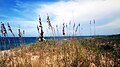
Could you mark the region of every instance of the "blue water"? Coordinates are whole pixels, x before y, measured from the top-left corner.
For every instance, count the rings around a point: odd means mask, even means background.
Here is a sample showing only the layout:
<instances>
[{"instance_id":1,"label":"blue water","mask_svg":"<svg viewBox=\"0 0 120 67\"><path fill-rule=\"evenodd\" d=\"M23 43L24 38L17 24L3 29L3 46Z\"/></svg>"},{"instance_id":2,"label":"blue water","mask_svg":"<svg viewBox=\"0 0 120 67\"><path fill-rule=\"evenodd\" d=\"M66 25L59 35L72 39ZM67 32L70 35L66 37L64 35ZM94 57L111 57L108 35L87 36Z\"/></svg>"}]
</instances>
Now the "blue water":
<instances>
[{"instance_id":1,"label":"blue water","mask_svg":"<svg viewBox=\"0 0 120 67\"><path fill-rule=\"evenodd\" d=\"M31 43L35 43L37 40L37 38L35 37L22 37L20 40L19 37L13 37L15 38L11 37L0 37L0 50L9 50L7 49L18 47L22 44L26 44L26 45Z\"/></svg>"},{"instance_id":2,"label":"blue water","mask_svg":"<svg viewBox=\"0 0 120 67\"><path fill-rule=\"evenodd\" d=\"M37 37L22 37L20 40L19 37L0 37L0 50L7 50L11 48L19 47L22 43L23 44L29 45L28 44L34 43L39 40L38 39ZM72 38L85 39L90 38L90 36L73 36L75 37L68 36L62 37L64 36L57 36L59 37L55 37L55 39L56 40L68 39ZM45 37L46 40L50 40L49 39L53 40L54 38L54 37Z\"/></svg>"}]
</instances>

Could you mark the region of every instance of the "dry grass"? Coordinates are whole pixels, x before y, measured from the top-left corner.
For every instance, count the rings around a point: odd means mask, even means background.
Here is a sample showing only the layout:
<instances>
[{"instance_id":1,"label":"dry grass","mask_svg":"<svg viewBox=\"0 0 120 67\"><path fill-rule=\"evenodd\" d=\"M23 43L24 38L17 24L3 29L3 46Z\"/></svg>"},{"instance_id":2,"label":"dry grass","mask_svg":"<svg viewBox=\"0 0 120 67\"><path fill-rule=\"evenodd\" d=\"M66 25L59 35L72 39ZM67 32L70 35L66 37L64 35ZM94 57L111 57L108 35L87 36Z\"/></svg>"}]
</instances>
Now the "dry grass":
<instances>
[{"instance_id":1,"label":"dry grass","mask_svg":"<svg viewBox=\"0 0 120 67\"><path fill-rule=\"evenodd\" d=\"M0 54L0 67L107 67L105 66L109 67L120 66L119 61L120 58L116 56L120 56L117 52L115 57L113 54L115 52L106 50L101 51L99 48L102 48L98 45L105 43L106 45L106 41L105 40L103 41L100 39L92 39L82 40L72 39L70 40L52 41L38 42L34 44L27 46L22 46L19 48L14 49L5 51L1 51ZM107 42L109 42L108 40Z\"/></svg>"}]
</instances>

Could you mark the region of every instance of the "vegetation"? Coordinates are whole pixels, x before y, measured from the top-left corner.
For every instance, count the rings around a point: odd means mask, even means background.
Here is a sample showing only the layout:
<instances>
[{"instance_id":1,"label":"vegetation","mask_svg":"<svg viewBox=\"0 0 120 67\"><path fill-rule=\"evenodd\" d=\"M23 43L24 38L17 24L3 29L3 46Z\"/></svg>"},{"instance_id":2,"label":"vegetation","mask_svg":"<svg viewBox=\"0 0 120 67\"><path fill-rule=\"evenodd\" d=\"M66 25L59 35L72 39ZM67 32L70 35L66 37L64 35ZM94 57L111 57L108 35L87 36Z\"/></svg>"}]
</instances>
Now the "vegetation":
<instances>
[{"instance_id":1,"label":"vegetation","mask_svg":"<svg viewBox=\"0 0 120 67\"><path fill-rule=\"evenodd\" d=\"M42 42L37 42L33 44L26 46L25 45L20 47L21 48L17 48L5 51L1 51L0 54L0 67L34 67L119 67L120 65L120 39L118 38L114 39L116 38L108 37L110 38L99 38L87 39L81 40L75 39L65 40L55 41L49 40Z\"/></svg>"}]
</instances>

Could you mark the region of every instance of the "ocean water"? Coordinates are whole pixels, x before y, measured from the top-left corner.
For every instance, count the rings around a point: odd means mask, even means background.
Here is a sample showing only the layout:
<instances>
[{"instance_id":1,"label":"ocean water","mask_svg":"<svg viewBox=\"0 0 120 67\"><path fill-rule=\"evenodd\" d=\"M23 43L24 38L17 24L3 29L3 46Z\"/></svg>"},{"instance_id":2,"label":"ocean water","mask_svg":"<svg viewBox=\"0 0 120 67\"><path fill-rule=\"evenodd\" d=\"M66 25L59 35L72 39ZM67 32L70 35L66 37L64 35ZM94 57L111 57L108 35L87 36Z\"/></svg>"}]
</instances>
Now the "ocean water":
<instances>
[{"instance_id":1,"label":"ocean water","mask_svg":"<svg viewBox=\"0 0 120 67\"><path fill-rule=\"evenodd\" d=\"M37 37L22 37L20 40L19 37L0 37L0 50L7 50L11 48L15 48L20 46L22 44L28 45L29 44L34 43L39 40L38 39ZM52 37L43 37L47 40L51 39L52 41L55 37L55 41L56 40L68 39L73 38L84 39L91 38L88 36L73 36L75 37L67 36L63 37L63 36L54 37L50 36Z\"/></svg>"},{"instance_id":2,"label":"ocean water","mask_svg":"<svg viewBox=\"0 0 120 67\"><path fill-rule=\"evenodd\" d=\"M9 50L7 49L18 47L22 44L26 44L27 45L33 43L34 43L38 40L37 37L22 37L20 40L19 37L0 37L0 50Z\"/></svg>"}]
</instances>

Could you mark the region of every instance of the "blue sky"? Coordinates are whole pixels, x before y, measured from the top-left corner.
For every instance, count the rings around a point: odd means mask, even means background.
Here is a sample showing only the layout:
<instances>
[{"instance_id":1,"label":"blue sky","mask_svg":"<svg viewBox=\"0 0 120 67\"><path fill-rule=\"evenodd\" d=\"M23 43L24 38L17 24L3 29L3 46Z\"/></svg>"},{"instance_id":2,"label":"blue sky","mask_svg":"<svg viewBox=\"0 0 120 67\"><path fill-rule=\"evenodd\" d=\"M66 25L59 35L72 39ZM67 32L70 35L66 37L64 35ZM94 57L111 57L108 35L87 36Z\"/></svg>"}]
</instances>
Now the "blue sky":
<instances>
[{"instance_id":1,"label":"blue sky","mask_svg":"<svg viewBox=\"0 0 120 67\"><path fill-rule=\"evenodd\" d=\"M21 29L21 30L25 30L25 35L22 35L28 37L34 36L38 36L39 35L37 31L36 26L39 25L38 19L39 15L41 16L43 25L44 32L44 36L52 36L51 30L49 30L47 20L47 13L49 14L52 26L55 28L55 26L58 25L59 30L57 33L56 28L55 30L55 35L59 35L62 36L62 26L63 22L68 25L68 28L64 31L66 31L66 35L73 35L73 30L72 28L74 23L76 24L76 28L79 23L81 24L80 32L77 32L76 35L90 35L90 20L92 21L91 28L92 35L94 35L94 28L93 19L97 20L96 21L95 27L96 33L96 35L107 35L116 34L120 33L120 7L119 0L0 0L0 22L3 22L6 26L7 29L7 22L9 22L12 29L15 34L15 36L18 36L18 32L19 24ZM8 36L12 36L10 32L8 32ZM71 25L69 25L69 23L71 20Z\"/></svg>"}]
</instances>

